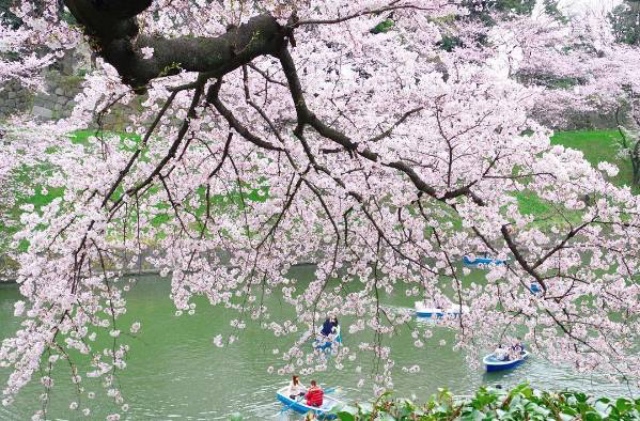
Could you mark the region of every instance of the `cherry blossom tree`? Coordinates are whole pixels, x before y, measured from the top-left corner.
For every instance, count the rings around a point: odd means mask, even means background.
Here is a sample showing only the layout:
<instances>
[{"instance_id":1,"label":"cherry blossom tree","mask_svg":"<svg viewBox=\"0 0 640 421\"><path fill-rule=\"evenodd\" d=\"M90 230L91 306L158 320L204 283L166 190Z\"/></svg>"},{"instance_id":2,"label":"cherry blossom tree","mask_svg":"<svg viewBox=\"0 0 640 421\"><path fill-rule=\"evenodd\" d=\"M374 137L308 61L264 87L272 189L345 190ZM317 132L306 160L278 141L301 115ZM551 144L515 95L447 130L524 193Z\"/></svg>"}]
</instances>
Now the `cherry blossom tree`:
<instances>
[{"instance_id":1,"label":"cherry blossom tree","mask_svg":"<svg viewBox=\"0 0 640 421\"><path fill-rule=\"evenodd\" d=\"M504 23L493 32L492 39L502 51L509 73L523 84L542 88L538 98L539 106L534 112L543 115L546 121L557 127L563 127L575 113L599 112L605 114L616 108L630 75L625 63L618 62L623 54L613 57L609 54L613 39L610 35L606 20L603 16L581 16L565 21L559 20L554 16L543 13L534 17L526 17ZM613 69L615 75L608 76ZM618 81L614 77L623 77Z\"/></svg>"},{"instance_id":2,"label":"cherry blossom tree","mask_svg":"<svg viewBox=\"0 0 640 421\"><path fill-rule=\"evenodd\" d=\"M28 30L14 29L9 27L0 20L0 84L10 79L16 79L26 85L33 85L41 81L34 77L35 72L52 63L53 59L50 54L39 55L31 50L28 40L29 34Z\"/></svg>"},{"instance_id":3,"label":"cherry blossom tree","mask_svg":"<svg viewBox=\"0 0 640 421\"><path fill-rule=\"evenodd\" d=\"M500 27L501 34L499 40L511 73L524 84L541 88L533 114L557 128L565 128L583 124L589 125L589 116L599 116L612 127L620 126L621 142L621 155L632 163L634 177L627 182L636 186L640 176L640 159L637 148L638 96L640 92L640 86L633 70L640 62L640 49L616 42L605 14L590 10L565 22L555 20L552 16L543 15L535 18L509 22Z\"/></svg>"},{"instance_id":4,"label":"cherry blossom tree","mask_svg":"<svg viewBox=\"0 0 640 421\"><path fill-rule=\"evenodd\" d=\"M3 391L5 406L39 372L44 387L52 387L51 371L64 360L76 385L87 377L102 377L108 395L121 402L114 375L124 367L128 344L120 338L123 331L137 332L141 325L123 326L117 320L126 310L127 273L136 271L142 261L171 278L173 300L179 312L195 312L194 296L238 312L232 324L240 330L248 319L260 320L264 328L291 339L278 373L321 370L346 365L358 354L371 353L382 361L377 387L392 387L393 349L378 341L340 348L333 360L319 362L298 339L302 330L314 331L318 318L330 311L353 319L345 334L367 329L377 336L391 335L412 316L394 313L383 305L382 294L400 292L416 298L445 295L471 312L441 323L458 329L454 348L466 350L470 364L478 363L477 352L522 332L533 351L553 362L573 365L578 370L603 370L633 376L640 374L640 360L629 350L639 340L637 271L640 221L637 196L606 181L618 169L606 162L593 169L578 152L549 144L550 131L529 118L541 90L521 84L504 64L506 50L494 42L479 52L444 51L436 47L441 35L435 20L465 11L451 1L265 1L65 0L77 24L61 21L57 0L36 11L24 1L15 12L32 38L55 53L87 42L96 55L96 70L88 75L72 118L45 125L13 120L11 124L28 161L47 162L49 170L42 187L65 187L64 196L39 209L25 209L15 241L29 240L28 252L18 254L20 291L26 299L16 304L16 315L24 318L20 330L0 347L0 365L14 369ZM139 140L99 133L83 144L68 142L68 132L100 123L103 114L142 95L144 100L125 131L139 135ZM468 282L469 269L460 268L462 257L485 251L509 263L488 269L483 283ZM276 293L297 312L293 320L274 320L261 297ZM518 200L524 193L550 205L544 220L519 211ZM311 260L316 263L313 281L306 283L285 276L292 264ZM83 373L73 361L76 354L88 354L92 369ZM429 341L434 327L412 332L418 347ZM392 11L394 24L391 30L371 32ZM214 345L223 346L238 339L213 334ZM98 345L97 334L114 338L112 346ZM542 36L532 31L526 41L532 45ZM580 198L588 193L596 199L588 207ZM532 281L541 285L539 295L529 292Z\"/></svg>"}]
</instances>

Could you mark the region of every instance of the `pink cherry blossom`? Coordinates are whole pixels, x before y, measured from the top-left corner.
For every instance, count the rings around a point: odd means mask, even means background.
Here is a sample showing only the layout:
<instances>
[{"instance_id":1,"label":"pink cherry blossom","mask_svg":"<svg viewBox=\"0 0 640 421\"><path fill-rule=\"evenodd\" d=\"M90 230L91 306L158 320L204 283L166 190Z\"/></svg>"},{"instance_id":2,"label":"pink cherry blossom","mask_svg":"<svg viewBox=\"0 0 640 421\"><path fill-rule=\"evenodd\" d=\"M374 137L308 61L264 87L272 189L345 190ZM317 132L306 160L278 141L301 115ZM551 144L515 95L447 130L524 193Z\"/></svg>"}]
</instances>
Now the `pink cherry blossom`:
<instances>
[{"instance_id":1,"label":"pink cherry blossom","mask_svg":"<svg viewBox=\"0 0 640 421\"><path fill-rule=\"evenodd\" d=\"M16 314L26 316L16 333L0 345L0 366L14 368L4 387L3 404L10 404L17 393L36 376L52 388L52 367L42 369L42 356L85 354L92 366L85 372L70 375L102 378L106 393L123 409L125 396L114 384L115 373L126 368L127 336L119 320L127 311L127 291L134 287L123 275L144 265L169 278L177 316L196 312L193 297L200 296L229 312L233 333L212 332L212 344L218 348L242 338L244 327L256 323L289 343L279 366L264 369L282 375L327 371L334 365L302 345L299 330L313 334L327 313L353 320L342 332L372 331L374 341L341 347L335 355L335 367L349 369L366 355L380 360L374 391L392 387L393 347L380 339L410 321L411 313L393 312L384 306L384 296L399 292L411 300L416 297L446 298L471 310L454 319L447 317L413 336L417 347L433 342L436 328L456 328L455 343L440 341L439 345L465 351L470 364L476 364L479 350L513 338L521 327L532 350L558 364L569 364L580 371L615 370L628 376L640 376L640 358L630 351L640 339L638 287L634 279L640 260L640 202L631 190L609 183L617 169L605 162L594 169L579 152L549 143L552 132L535 118L541 111L560 121L567 109L614 109L627 87L615 86L611 73L635 90L636 52L609 44L603 30L524 18L501 20L491 30L472 23L455 28L469 45L447 53L436 46L444 31L435 18L466 13L453 2L441 0L408 1L208 2L180 0L130 1L117 12L89 0L66 0L65 5L81 25L71 25L60 19L59 1L48 0L41 9L22 1L16 11L24 23L18 30L3 28L10 42L26 52L20 62L0 63L0 80L13 78L39 89L31 75L62 52L84 43L95 59L70 118L44 124L14 115L0 162L0 182L8 184L15 168L46 166L46 174L36 173L23 194L64 186L64 194L43 207L23 208L14 242L22 304L16 304ZM482 283L467 282L461 258L487 251L508 264L489 268ZM574 90L553 92L528 78L546 70L561 78L588 78ZM101 127L105 115L124 105L138 111L127 116L124 140ZM276 295L296 313L289 321L273 318L266 295ZM526 194L549 206L546 215L523 214L517 200ZM312 261L315 269L309 282L288 277L292 265ZM87 126L98 129L84 144L69 142L68 133ZM371 30L393 11L393 28L375 35ZM578 47L578 41L590 35L603 54ZM541 294L531 294L531 282L540 284ZM480 33L489 42L469 44ZM22 240L29 240L27 252L17 250ZM420 366L408 363L407 372L417 372ZM135 321L128 330L135 334L141 326ZM48 52L29 59L30 51ZM98 336L111 340L104 349Z\"/></svg>"}]
</instances>

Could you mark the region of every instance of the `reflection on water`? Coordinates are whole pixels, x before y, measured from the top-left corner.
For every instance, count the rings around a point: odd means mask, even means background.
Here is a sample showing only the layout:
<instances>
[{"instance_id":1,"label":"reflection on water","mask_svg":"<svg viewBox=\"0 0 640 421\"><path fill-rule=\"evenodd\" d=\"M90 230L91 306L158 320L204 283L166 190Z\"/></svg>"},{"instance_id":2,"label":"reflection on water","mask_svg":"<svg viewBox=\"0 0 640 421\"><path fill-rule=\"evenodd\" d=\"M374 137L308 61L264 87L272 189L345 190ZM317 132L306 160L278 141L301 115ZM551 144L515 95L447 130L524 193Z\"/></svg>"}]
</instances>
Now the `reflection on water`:
<instances>
[{"instance_id":1,"label":"reflection on water","mask_svg":"<svg viewBox=\"0 0 640 421\"><path fill-rule=\"evenodd\" d=\"M140 335L131 342L127 369L119 375L119 383L130 405L127 420L227 420L234 414L242 414L244 420L300 420L300 416L284 410L275 398L275 391L289 380L269 373L266 367L280 363L272 349L284 349L298 337L277 338L249 323L236 344L220 349L212 345L212 338L219 333L226 334L234 332L229 323L234 314L202 304L195 315L176 317L169 296L170 287L168 282L153 277L139 281L129 295L128 321L140 320L143 326ZM410 326L393 337L393 355L396 361L394 380L395 396L404 396L423 402L440 387L445 387L460 395L472 394L480 385L502 385L506 388L526 380L535 386L548 389L574 388L598 395L636 394L636 390L620 384L613 384L602 377L576 375L570 369L553 367L534 354L525 364L510 372L485 374L481 367L470 369L466 363L464 354L451 351L450 345L454 338L454 330L435 327L430 319L414 320ZM335 395L344 400L362 400L371 397L370 383L361 390L355 387L361 377L369 379L374 367L372 359L361 355L354 361L345 362L345 370L339 371L330 366L328 371L313 376L322 384L329 387L341 386ZM0 420L27 420L37 408L36 402L42 391L37 385L30 385L19 397L15 405L7 408L0 406ZM17 287L13 285L0 285L0 339L8 336L18 327L17 321L12 318L13 304L18 298ZM54 392L50 408L51 420L87 419L80 414L69 409L69 403L76 398L72 390L62 387ZM117 407L100 393L100 387L87 381L85 387L96 390L95 408L90 419L99 419ZM361 341L371 342L374 338L368 333L348 334L349 318L342 318L345 346L354 346ZM415 348L409 331L414 328L433 330L433 337L421 348ZM413 303L401 295L389 298L388 309L399 312L412 311ZM291 317L291 308L282 308L272 316ZM421 370L412 374L402 369L417 364ZM8 373L0 370L0 380L5 381ZM439 341L446 341L447 345L441 346Z\"/></svg>"}]
</instances>

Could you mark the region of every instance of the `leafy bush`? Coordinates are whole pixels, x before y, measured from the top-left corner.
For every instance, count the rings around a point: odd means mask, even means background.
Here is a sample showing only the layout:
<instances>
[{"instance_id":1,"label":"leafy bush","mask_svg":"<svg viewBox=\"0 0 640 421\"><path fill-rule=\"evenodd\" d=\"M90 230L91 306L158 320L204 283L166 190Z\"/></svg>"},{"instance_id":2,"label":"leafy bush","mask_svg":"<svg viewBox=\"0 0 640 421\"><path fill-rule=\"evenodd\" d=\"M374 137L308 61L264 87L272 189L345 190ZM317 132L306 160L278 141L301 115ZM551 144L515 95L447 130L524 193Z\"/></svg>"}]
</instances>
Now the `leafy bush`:
<instances>
[{"instance_id":1,"label":"leafy bush","mask_svg":"<svg viewBox=\"0 0 640 421\"><path fill-rule=\"evenodd\" d=\"M460 400L448 391L443 389L429 399L425 404L419 405L407 399L392 399L389 393L383 395L372 405L359 405L337 409L336 414L340 421L370 420L393 421L500 420L518 421L523 420L556 420L560 421L579 420L591 421L604 420L640 420L640 399L635 400L622 397L615 399L605 397L593 398L582 392L570 391L552 392L539 390L522 383L509 391L496 388L481 387L473 396Z\"/></svg>"}]
</instances>

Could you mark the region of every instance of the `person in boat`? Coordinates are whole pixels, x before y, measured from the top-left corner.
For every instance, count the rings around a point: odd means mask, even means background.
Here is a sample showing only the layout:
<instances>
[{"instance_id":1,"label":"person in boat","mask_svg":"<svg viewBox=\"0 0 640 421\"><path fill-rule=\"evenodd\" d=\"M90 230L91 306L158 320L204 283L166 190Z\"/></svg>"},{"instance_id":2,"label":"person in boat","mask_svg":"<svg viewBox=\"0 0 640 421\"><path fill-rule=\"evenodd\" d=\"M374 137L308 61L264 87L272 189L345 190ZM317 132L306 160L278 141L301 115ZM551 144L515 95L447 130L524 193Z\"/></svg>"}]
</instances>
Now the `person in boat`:
<instances>
[{"instance_id":1,"label":"person in boat","mask_svg":"<svg viewBox=\"0 0 640 421\"><path fill-rule=\"evenodd\" d=\"M524 350L524 346L522 343L520 338L517 338L515 342L513 344L511 348L512 352L517 355L521 354Z\"/></svg>"},{"instance_id":2,"label":"person in boat","mask_svg":"<svg viewBox=\"0 0 640 421\"><path fill-rule=\"evenodd\" d=\"M530 285L529 289L532 294L535 295L542 293L542 290L539 283L537 282L532 282Z\"/></svg>"},{"instance_id":3,"label":"person in boat","mask_svg":"<svg viewBox=\"0 0 640 421\"><path fill-rule=\"evenodd\" d=\"M332 316L330 320L331 326L331 339L334 340L339 336L340 332L340 328L338 320L336 316Z\"/></svg>"},{"instance_id":4,"label":"person in boat","mask_svg":"<svg viewBox=\"0 0 640 421\"><path fill-rule=\"evenodd\" d=\"M305 395L306 401L306 406L318 407L322 406L323 402L323 398L324 392L317 384L315 380L311 380L310 386Z\"/></svg>"},{"instance_id":5,"label":"person in boat","mask_svg":"<svg viewBox=\"0 0 640 421\"><path fill-rule=\"evenodd\" d=\"M332 326L333 324L331 336L330 334L329 339L332 344L338 344L342 343L341 334L341 330L337 317L333 316L335 317L332 317Z\"/></svg>"},{"instance_id":6,"label":"person in boat","mask_svg":"<svg viewBox=\"0 0 640 421\"><path fill-rule=\"evenodd\" d=\"M300 383L298 375L293 375L290 383L289 384L288 394L290 398L295 400L299 397L304 396L306 392L306 387Z\"/></svg>"},{"instance_id":7,"label":"person in boat","mask_svg":"<svg viewBox=\"0 0 640 421\"><path fill-rule=\"evenodd\" d=\"M509 354L507 349L501 344L499 344L493 353L496 359L500 361L508 361L509 359Z\"/></svg>"},{"instance_id":8,"label":"person in boat","mask_svg":"<svg viewBox=\"0 0 640 421\"><path fill-rule=\"evenodd\" d=\"M333 327L330 317L327 316L323 324L322 328L320 332L322 336L327 337L332 333Z\"/></svg>"}]
</instances>

